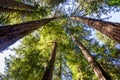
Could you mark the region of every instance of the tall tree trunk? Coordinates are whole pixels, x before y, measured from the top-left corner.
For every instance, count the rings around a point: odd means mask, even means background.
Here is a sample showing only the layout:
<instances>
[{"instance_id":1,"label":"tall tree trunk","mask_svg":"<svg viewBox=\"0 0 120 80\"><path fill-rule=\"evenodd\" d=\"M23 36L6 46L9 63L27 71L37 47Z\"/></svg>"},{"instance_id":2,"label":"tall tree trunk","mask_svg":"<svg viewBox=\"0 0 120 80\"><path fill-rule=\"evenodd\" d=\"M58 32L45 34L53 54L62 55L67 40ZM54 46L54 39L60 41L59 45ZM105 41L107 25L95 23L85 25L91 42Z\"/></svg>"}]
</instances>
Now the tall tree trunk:
<instances>
[{"instance_id":1,"label":"tall tree trunk","mask_svg":"<svg viewBox=\"0 0 120 80\"><path fill-rule=\"evenodd\" d=\"M120 43L120 23L116 23L104 21L95 19L82 17L72 16L71 18L74 20L76 20L88 25L103 33L105 35L109 37L119 43Z\"/></svg>"},{"instance_id":2,"label":"tall tree trunk","mask_svg":"<svg viewBox=\"0 0 120 80\"><path fill-rule=\"evenodd\" d=\"M30 13L34 11L25 10L21 10L15 9L5 8L0 6L0 12L3 12L14 13L27 14L25 13L30 14L32 14Z\"/></svg>"},{"instance_id":3,"label":"tall tree trunk","mask_svg":"<svg viewBox=\"0 0 120 80\"><path fill-rule=\"evenodd\" d=\"M36 9L32 6L28 5L21 2L19 2L12 0L0 0L0 6L12 8L13 8L17 9L15 8L22 9L26 9L30 10L33 9L31 10Z\"/></svg>"},{"instance_id":4,"label":"tall tree trunk","mask_svg":"<svg viewBox=\"0 0 120 80\"><path fill-rule=\"evenodd\" d=\"M41 12L39 11L35 11L23 10L16 9L6 8L0 6L0 12L4 12L13 13L26 14L39 13Z\"/></svg>"},{"instance_id":5,"label":"tall tree trunk","mask_svg":"<svg viewBox=\"0 0 120 80\"><path fill-rule=\"evenodd\" d=\"M94 59L88 50L84 47L82 43L78 41L77 40L73 35L70 36L74 39L81 50L83 54L84 55L91 66L94 72L98 78L100 80L112 80L108 74L106 72L100 65L97 61L94 60Z\"/></svg>"},{"instance_id":6,"label":"tall tree trunk","mask_svg":"<svg viewBox=\"0 0 120 80\"><path fill-rule=\"evenodd\" d=\"M60 71L59 76L61 79L62 75L62 53L60 53L59 57L60 55L60 70L59 73Z\"/></svg>"},{"instance_id":7,"label":"tall tree trunk","mask_svg":"<svg viewBox=\"0 0 120 80\"><path fill-rule=\"evenodd\" d=\"M54 45L50 59L48 63L48 65L44 74L42 78L42 80L52 80L53 73L55 60L57 47L57 43L55 41Z\"/></svg>"},{"instance_id":8,"label":"tall tree trunk","mask_svg":"<svg viewBox=\"0 0 120 80\"><path fill-rule=\"evenodd\" d=\"M0 26L0 51L4 50L5 49L14 43L21 38L33 31L39 28L40 27L44 26L45 25L51 21L57 18L47 18L45 19L39 20L26 22L24 23L16 24L14 25Z\"/></svg>"}]
</instances>

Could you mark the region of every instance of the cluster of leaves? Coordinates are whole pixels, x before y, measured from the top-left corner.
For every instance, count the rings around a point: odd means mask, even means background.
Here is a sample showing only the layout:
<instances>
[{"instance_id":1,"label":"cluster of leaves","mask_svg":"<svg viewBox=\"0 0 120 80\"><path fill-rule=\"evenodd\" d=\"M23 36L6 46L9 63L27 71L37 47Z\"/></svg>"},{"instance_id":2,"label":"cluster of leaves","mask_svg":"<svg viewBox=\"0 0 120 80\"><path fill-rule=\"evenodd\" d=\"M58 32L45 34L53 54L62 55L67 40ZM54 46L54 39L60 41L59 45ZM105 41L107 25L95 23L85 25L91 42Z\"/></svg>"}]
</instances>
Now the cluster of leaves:
<instances>
[{"instance_id":1,"label":"cluster of leaves","mask_svg":"<svg viewBox=\"0 0 120 80\"><path fill-rule=\"evenodd\" d=\"M111 6L120 6L120 0L108 0L108 4Z\"/></svg>"}]
</instances>

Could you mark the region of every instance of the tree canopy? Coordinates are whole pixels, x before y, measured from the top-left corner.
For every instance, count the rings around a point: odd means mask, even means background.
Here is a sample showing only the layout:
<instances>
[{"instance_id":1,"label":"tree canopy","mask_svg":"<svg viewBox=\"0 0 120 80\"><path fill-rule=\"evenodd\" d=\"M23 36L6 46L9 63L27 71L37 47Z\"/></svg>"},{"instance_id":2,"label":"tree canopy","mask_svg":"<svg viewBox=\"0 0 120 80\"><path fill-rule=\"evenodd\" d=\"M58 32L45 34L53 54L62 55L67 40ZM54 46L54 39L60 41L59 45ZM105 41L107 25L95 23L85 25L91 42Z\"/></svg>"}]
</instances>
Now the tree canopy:
<instances>
[{"instance_id":1,"label":"tree canopy","mask_svg":"<svg viewBox=\"0 0 120 80\"><path fill-rule=\"evenodd\" d=\"M21 39L21 43L17 48L13 48L15 55L10 55L10 58L6 58L5 63L6 65L4 74L0 73L0 79L3 80L99 80L119 80L120 78L119 73L120 75L120 44L119 46L120 40L120 23L117 23L105 21L102 17L102 15L108 15L111 11L119 12L120 8L120 0L1 0L0 5L0 25L1 23L0 30L0 51L2 51L20 39Z\"/></svg>"}]
</instances>

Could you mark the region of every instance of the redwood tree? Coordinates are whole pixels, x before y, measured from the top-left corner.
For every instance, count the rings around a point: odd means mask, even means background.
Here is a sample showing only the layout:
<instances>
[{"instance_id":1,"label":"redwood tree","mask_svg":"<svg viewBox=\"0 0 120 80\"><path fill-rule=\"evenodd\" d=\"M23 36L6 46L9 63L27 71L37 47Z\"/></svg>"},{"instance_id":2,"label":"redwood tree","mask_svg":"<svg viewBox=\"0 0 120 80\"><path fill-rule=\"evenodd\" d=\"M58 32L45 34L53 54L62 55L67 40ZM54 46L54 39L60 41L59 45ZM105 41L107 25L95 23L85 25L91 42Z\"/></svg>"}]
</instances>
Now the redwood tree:
<instances>
[{"instance_id":1,"label":"redwood tree","mask_svg":"<svg viewBox=\"0 0 120 80\"><path fill-rule=\"evenodd\" d=\"M13 9L9 8L5 8L0 6L0 12L5 12L14 13L25 14L25 13L29 14L34 11L25 10ZM33 12L37 12L39 11L35 11Z\"/></svg>"},{"instance_id":2,"label":"redwood tree","mask_svg":"<svg viewBox=\"0 0 120 80\"><path fill-rule=\"evenodd\" d=\"M32 10L30 9L35 9L33 6L25 4L24 3L12 0L0 0L0 6L5 7L14 8L23 9Z\"/></svg>"},{"instance_id":3,"label":"redwood tree","mask_svg":"<svg viewBox=\"0 0 120 80\"><path fill-rule=\"evenodd\" d=\"M33 31L45 25L51 21L57 18L47 18L45 19L39 20L26 22L18 24L13 25L1 26L0 27L0 51L4 50L5 49L14 43L21 38Z\"/></svg>"},{"instance_id":4,"label":"redwood tree","mask_svg":"<svg viewBox=\"0 0 120 80\"><path fill-rule=\"evenodd\" d=\"M98 78L100 80L112 80L105 70L101 67L99 63L96 61L95 60L88 50L87 50L81 42L77 40L75 36L71 35L71 36L73 39L77 44L79 48L82 52L85 57L91 66L91 67L93 70L95 74Z\"/></svg>"},{"instance_id":5,"label":"redwood tree","mask_svg":"<svg viewBox=\"0 0 120 80\"><path fill-rule=\"evenodd\" d=\"M120 43L120 23L117 23L105 21L95 19L83 17L73 16L70 18L77 21L79 21L92 27L99 31L105 35L111 38L111 39L116 41L116 42Z\"/></svg>"},{"instance_id":6,"label":"redwood tree","mask_svg":"<svg viewBox=\"0 0 120 80\"><path fill-rule=\"evenodd\" d=\"M42 80L52 80L53 73L55 60L57 47L57 43L55 41L54 45L50 59L48 63L48 65L44 74L42 78Z\"/></svg>"}]
</instances>

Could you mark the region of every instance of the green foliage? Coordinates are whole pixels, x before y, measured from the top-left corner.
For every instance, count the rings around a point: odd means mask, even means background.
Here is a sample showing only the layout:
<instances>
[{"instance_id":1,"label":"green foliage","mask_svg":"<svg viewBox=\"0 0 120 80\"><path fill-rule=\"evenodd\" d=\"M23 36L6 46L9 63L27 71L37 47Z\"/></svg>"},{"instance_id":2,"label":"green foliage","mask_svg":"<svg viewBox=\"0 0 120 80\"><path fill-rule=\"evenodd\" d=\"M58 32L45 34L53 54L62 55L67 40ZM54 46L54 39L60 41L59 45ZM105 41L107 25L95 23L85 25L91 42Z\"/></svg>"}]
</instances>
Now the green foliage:
<instances>
[{"instance_id":1,"label":"green foliage","mask_svg":"<svg viewBox=\"0 0 120 80\"><path fill-rule=\"evenodd\" d=\"M119 64L118 66L119 62L120 55L118 54L120 51L120 49L116 48L116 44L118 43L116 43L104 35L99 32L97 32L97 38L101 41L101 45L99 45L99 44L96 40L95 42L91 47L91 52L96 53L95 56L95 57L98 61L103 67L104 68L107 70L112 77L114 79L118 79L119 80L119 75L118 77L117 73L120 73L120 68L118 68Z\"/></svg>"},{"instance_id":2,"label":"green foliage","mask_svg":"<svg viewBox=\"0 0 120 80\"><path fill-rule=\"evenodd\" d=\"M108 4L111 6L120 6L120 0L108 0Z\"/></svg>"},{"instance_id":3,"label":"green foliage","mask_svg":"<svg viewBox=\"0 0 120 80\"><path fill-rule=\"evenodd\" d=\"M60 3L66 1L64 0L39 0L40 2L43 1L52 7L54 7L60 4Z\"/></svg>"},{"instance_id":4,"label":"green foliage","mask_svg":"<svg viewBox=\"0 0 120 80\"><path fill-rule=\"evenodd\" d=\"M8 20L6 18L5 14L0 13L0 24L4 24L8 22Z\"/></svg>"},{"instance_id":5,"label":"green foliage","mask_svg":"<svg viewBox=\"0 0 120 80\"><path fill-rule=\"evenodd\" d=\"M6 73L9 75L10 79L14 80L18 79L25 80L23 79L30 80L34 80L32 79L38 80L40 79L45 68L44 67L46 66L47 62L46 62L48 58L47 55L42 54L42 51L35 46L37 44L38 46L39 44L38 45L39 40L40 39L35 39L34 36L30 35L31 36L25 37L25 38L22 43L23 43L23 45L19 45L21 46L17 49L15 49L18 57L11 57L11 59L9 63L11 64L8 69L9 73ZM24 42L27 41L31 43ZM27 47L28 46L30 47Z\"/></svg>"},{"instance_id":6,"label":"green foliage","mask_svg":"<svg viewBox=\"0 0 120 80\"><path fill-rule=\"evenodd\" d=\"M97 78L92 71L90 66L87 61L82 54L78 47L72 40L70 36L70 34L72 34L77 37L77 39L81 41L86 47L94 57L110 74L113 78L115 80L120 79L119 75L120 71L119 65L116 64L119 63L120 56L119 54L120 50L115 47L116 45L113 41L108 38L107 38L99 33L97 33L98 41L100 41L104 42L104 45L100 45L100 43L95 40L96 39L91 38L90 39L92 30L86 26L75 21L70 20L68 16L64 15L55 21L48 24L40 29L39 29L34 32L23 38L19 47L14 49L16 55L12 56L11 55L9 59L6 59L6 64L5 75L0 74L0 79L6 80L10 79L11 80L41 80L42 77L48 63L52 50L52 44L56 40L58 44L57 53L55 64L55 67L53 76L53 80L60 80L64 79L69 80L97 80ZM53 7L57 6L58 5L62 2L64 2L64 0L39 0L38 3L33 0L23 0L30 4L35 5L36 9L32 12L30 14L24 13L25 14L15 13L6 13L4 12L0 13L0 21L3 25L20 23L23 22L42 19L42 18L51 16L53 14L49 14L52 12ZM80 2L80 7L77 11L77 12L82 11L80 12L84 12L84 14L99 14L103 13L105 14L110 11L105 9L107 8L102 5L106 4L105 5L111 4L109 5L118 5L119 1L119 0L116 1L112 0L108 0L109 3L107 4L102 0L92 0L94 1L88 0L78 0L79 4ZM21 3L21 0L17 0L15 1L20 1ZM115 63L114 62L114 61L119 61Z\"/></svg>"}]
</instances>

